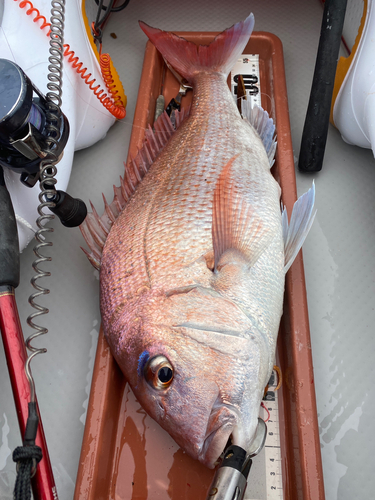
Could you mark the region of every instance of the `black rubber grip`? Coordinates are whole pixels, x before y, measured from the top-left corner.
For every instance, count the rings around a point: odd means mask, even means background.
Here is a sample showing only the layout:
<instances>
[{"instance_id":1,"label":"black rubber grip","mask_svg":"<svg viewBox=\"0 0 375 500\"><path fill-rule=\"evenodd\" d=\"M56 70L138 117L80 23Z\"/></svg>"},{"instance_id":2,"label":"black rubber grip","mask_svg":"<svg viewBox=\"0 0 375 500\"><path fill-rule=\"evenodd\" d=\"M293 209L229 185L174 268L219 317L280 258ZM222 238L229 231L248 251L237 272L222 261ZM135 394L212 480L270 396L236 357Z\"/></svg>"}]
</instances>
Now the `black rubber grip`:
<instances>
[{"instance_id":1,"label":"black rubber grip","mask_svg":"<svg viewBox=\"0 0 375 500\"><path fill-rule=\"evenodd\" d=\"M298 167L301 172L316 172L322 169L328 131L332 96L342 32L345 15L347 0L326 0L325 4L318 51L311 92L303 132Z\"/></svg>"},{"instance_id":2,"label":"black rubber grip","mask_svg":"<svg viewBox=\"0 0 375 500\"><path fill-rule=\"evenodd\" d=\"M239 471L240 473L241 471L246 458L246 451L242 448L238 446L234 445L230 445L225 451L223 460L219 467L230 467Z\"/></svg>"},{"instance_id":3,"label":"black rubber grip","mask_svg":"<svg viewBox=\"0 0 375 500\"><path fill-rule=\"evenodd\" d=\"M8 285L15 288L19 285L20 275L20 266L19 245L17 227L15 215L12 202L9 193L5 184L3 171L0 166L0 286Z\"/></svg>"},{"instance_id":4,"label":"black rubber grip","mask_svg":"<svg viewBox=\"0 0 375 500\"><path fill-rule=\"evenodd\" d=\"M28 417L24 436L23 441L23 446L31 446L35 445L36 436L39 422L39 419L35 402L28 402Z\"/></svg>"},{"instance_id":5,"label":"black rubber grip","mask_svg":"<svg viewBox=\"0 0 375 500\"><path fill-rule=\"evenodd\" d=\"M85 220L87 213L87 208L84 202L78 198L74 198L65 192L60 190L56 191L56 195L52 200L56 203L55 207L50 207L51 212L52 212L59 217L62 224L66 227L76 227L80 225Z\"/></svg>"}]
</instances>

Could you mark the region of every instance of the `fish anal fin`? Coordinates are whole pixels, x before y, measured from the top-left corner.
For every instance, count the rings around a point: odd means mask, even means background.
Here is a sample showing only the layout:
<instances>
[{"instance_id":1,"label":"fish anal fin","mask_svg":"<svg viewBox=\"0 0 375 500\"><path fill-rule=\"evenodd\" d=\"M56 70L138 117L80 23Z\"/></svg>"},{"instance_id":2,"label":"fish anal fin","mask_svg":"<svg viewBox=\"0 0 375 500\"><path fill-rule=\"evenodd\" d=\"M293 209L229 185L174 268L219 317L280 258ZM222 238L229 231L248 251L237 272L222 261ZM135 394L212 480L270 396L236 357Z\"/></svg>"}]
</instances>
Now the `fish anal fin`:
<instances>
[{"instance_id":1,"label":"fish anal fin","mask_svg":"<svg viewBox=\"0 0 375 500\"><path fill-rule=\"evenodd\" d=\"M246 260L248 267L252 267L267 247L270 241L270 233L269 228L265 227L261 219L254 208L244 196L240 186L232 174L232 167L238 156L234 156L227 164L224 168L218 180L214 191L213 206L212 234L214 257L214 270L220 269L220 261L225 253L229 250L239 252Z\"/></svg>"},{"instance_id":2,"label":"fish anal fin","mask_svg":"<svg viewBox=\"0 0 375 500\"><path fill-rule=\"evenodd\" d=\"M313 181L312 187L297 200L294 205L290 221L289 223L286 208L283 209L282 214L282 222L284 245L285 261L285 265L284 269L286 274L302 246L313 223L316 213L313 211L315 199L315 185Z\"/></svg>"}]
</instances>

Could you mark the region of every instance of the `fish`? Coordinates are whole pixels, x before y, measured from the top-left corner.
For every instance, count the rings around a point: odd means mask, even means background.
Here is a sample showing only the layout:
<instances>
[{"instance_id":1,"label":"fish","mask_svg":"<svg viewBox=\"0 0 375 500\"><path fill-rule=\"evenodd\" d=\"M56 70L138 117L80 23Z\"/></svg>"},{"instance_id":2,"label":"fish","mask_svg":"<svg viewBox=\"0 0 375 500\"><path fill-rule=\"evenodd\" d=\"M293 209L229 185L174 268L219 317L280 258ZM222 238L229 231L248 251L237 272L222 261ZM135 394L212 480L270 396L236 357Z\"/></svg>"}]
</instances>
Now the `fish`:
<instances>
[{"instance_id":1,"label":"fish","mask_svg":"<svg viewBox=\"0 0 375 500\"><path fill-rule=\"evenodd\" d=\"M312 224L315 193L315 185L296 202L290 221L280 201L281 189L271 172L276 147L275 126L267 112L244 101L241 116L227 85L227 76L246 45L254 27L254 18L251 13L247 18L224 31L208 46L198 46L172 33L153 28L141 22L141 28L171 66L194 90L189 116L177 113L175 131L165 112L155 124L155 130L147 129L144 147L128 163L120 187L115 187L115 199L110 205L104 198L105 212L100 218L94 207L81 229L90 250L87 255L92 264L100 270L100 305L103 329L112 353L141 405L172 437L184 451L210 468L214 468L229 439L236 445L249 450L256 434L261 400L274 364L277 337L283 304L285 275L298 252Z\"/></svg>"}]
</instances>

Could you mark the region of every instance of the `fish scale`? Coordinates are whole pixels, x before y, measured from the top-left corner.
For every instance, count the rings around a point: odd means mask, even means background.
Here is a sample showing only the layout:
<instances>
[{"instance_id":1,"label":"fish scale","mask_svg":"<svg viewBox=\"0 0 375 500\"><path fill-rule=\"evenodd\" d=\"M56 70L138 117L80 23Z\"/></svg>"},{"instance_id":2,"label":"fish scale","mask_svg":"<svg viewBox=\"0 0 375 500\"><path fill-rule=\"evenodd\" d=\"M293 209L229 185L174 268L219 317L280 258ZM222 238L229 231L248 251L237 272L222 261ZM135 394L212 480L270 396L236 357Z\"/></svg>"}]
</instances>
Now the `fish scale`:
<instances>
[{"instance_id":1,"label":"fish scale","mask_svg":"<svg viewBox=\"0 0 375 500\"><path fill-rule=\"evenodd\" d=\"M100 301L104 332L114 356L143 407L176 441L191 456L212 468L231 435L234 444L249 450L256 431L261 398L273 366L278 328L282 309L285 269L284 239L288 240L290 256L300 247L310 225L314 191L299 205L290 234L285 211L281 216L280 203L280 187L270 173L275 148L273 123L262 109L246 110L246 119L241 118L226 83L227 74L249 39L254 17L250 16L243 22L235 25L218 36L210 46L197 47L174 35L141 25L145 32L194 89L190 115L171 136L171 124L164 114L154 126L156 132L146 131L146 145L128 165L120 188L115 188L115 201L105 205L105 213L101 218L93 211L82 231L92 251L87 257L100 271ZM101 254L101 243L107 237Z\"/></svg>"},{"instance_id":2,"label":"fish scale","mask_svg":"<svg viewBox=\"0 0 375 500\"><path fill-rule=\"evenodd\" d=\"M212 121L205 111L205 106L211 106L208 96L213 94L210 80L208 93L206 88L198 85L193 104L190 118L177 137L173 138L168 148L167 158L162 154L153 166L154 170L166 171L166 163L169 167L163 179L155 174L150 182L146 178L139 191L152 190L156 192L152 202L154 208L147 225L146 244L146 252L152 277L174 271L191 262L197 256L197 249L204 249L202 253L212 248L211 231L213 188L225 164L236 152L240 151L239 146L245 144L243 140L236 140L236 136L243 136L231 123L233 112L238 120L236 107L226 106L226 113L217 110L220 119ZM219 141L224 152L207 166L204 152L200 149L201 137L205 137L204 144L210 150L214 149ZM215 86L219 102L228 102L228 93L223 76L220 77L221 91ZM190 144L186 149L179 139L181 135L189 137L196 130L200 131L195 136L194 143L198 146L193 149ZM159 258L164 249L169 254L167 259ZM169 234L173 234L173 247L170 243ZM183 235L180 230L182 226L185 230ZM206 178L210 179L207 183L202 180ZM156 179L161 183L151 182ZM231 128L232 134L227 133ZM158 255L158 259L152 257Z\"/></svg>"},{"instance_id":3,"label":"fish scale","mask_svg":"<svg viewBox=\"0 0 375 500\"><path fill-rule=\"evenodd\" d=\"M249 185L249 165L261 162L262 166L255 169L255 185L265 185L264 192L270 187L274 195L265 198L274 205L271 215L278 212L279 227L277 243L266 250L265 263L269 258L268 252L279 252L279 263L283 262L283 252L281 238L281 218L276 183L270 174L267 156L263 147L253 147L254 138L259 143L258 135L240 117L229 92L224 74L207 79L207 75L201 75L197 80L190 116L170 140L168 146L160 155L126 207L112 227L103 251L101 274L101 296L105 302L102 308L104 319L108 307L107 302L111 287L111 279L120 275L132 265L134 272L121 281L122 294L112 295L113 304L108 308L111 312L122 303L122 297L131 295L136 301L138 290L157 289L168 290L175 287L196 284L214 289L212 272L202 260L202 256L212 250L212 219L213 193L224 167L232 157L241 153L241 183ZM249 276L240 286L243 299L237 302L250 318L253 307L249 303L255 294L264 298L268 305L277 305L272 310L281 311L282 295L278 290L283 288L282 269L279 280L265 282L264 292L260 291L258 282L253 294L246 290L249 284ZM232 398L232 404L238 406L250 388L249 382L245 382L245 367L240 364L237 368L236 398ZM133 250L118 255L120 239L126 242ZM212 107L212 94L220 104L215 112L216 119L209 112ZM239 289L226 293L227 298L235 304ZM222 386L222 396L226 401L233 388ZM267 373L272 365L272 357L268 356L264 369ZM272 325L266 324L265 332L271 331L274 336ZM262 322L267 324L267 312ZM267 334L263 333L263 341L267 341ZM255 321L256 326L261 325L261 321ZM119 341L114 349L119 351ZM220 143L220 155L216 150ZM275 316L278 323L280 312ZM274 300L275 293L281 297ZM136 307L142 310L139 302ZM259 296L255 302L259 304Z\"/></svg>"}]
</instances>

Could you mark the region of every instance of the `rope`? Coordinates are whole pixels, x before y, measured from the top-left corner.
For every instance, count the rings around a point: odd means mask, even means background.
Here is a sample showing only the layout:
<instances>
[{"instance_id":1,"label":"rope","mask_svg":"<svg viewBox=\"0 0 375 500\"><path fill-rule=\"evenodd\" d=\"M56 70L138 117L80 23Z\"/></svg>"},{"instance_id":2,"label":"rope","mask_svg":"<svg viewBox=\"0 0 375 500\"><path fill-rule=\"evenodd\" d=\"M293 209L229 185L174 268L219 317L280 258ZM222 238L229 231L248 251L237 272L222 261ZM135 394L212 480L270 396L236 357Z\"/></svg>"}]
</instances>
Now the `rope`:
<instances>
[{"instance_id":1,"label":"rope","mask_svg":"<svg viewBox=\"0 0 375 500\"><path fill-rule=\"evenodd\" d=\"M42 450L39 446L35 445L35 441L38 427L39 419L37 411L36 402L28 402L28 417L23 441L23 445L16 448L13 453L13 461L17 463L17 476L14 491L13 500L31 500L31 480L36 473L37 465L42 458Z\"/></svg>"},{"instance_id":2,"label":"rope","mask_svg":"<svg viewBox=\"0 0 375 500\"><path fill-rule=\"evenodd\" d=\"M13 453L13 461L17 463L17 476L14 491L14 500L31 500L31 479L35 473L37 463L39 463L42 458L42 451L40 447L36 445L32 445L30 446L21 446L16 448Z\"/></svg>"}]
</instances>

